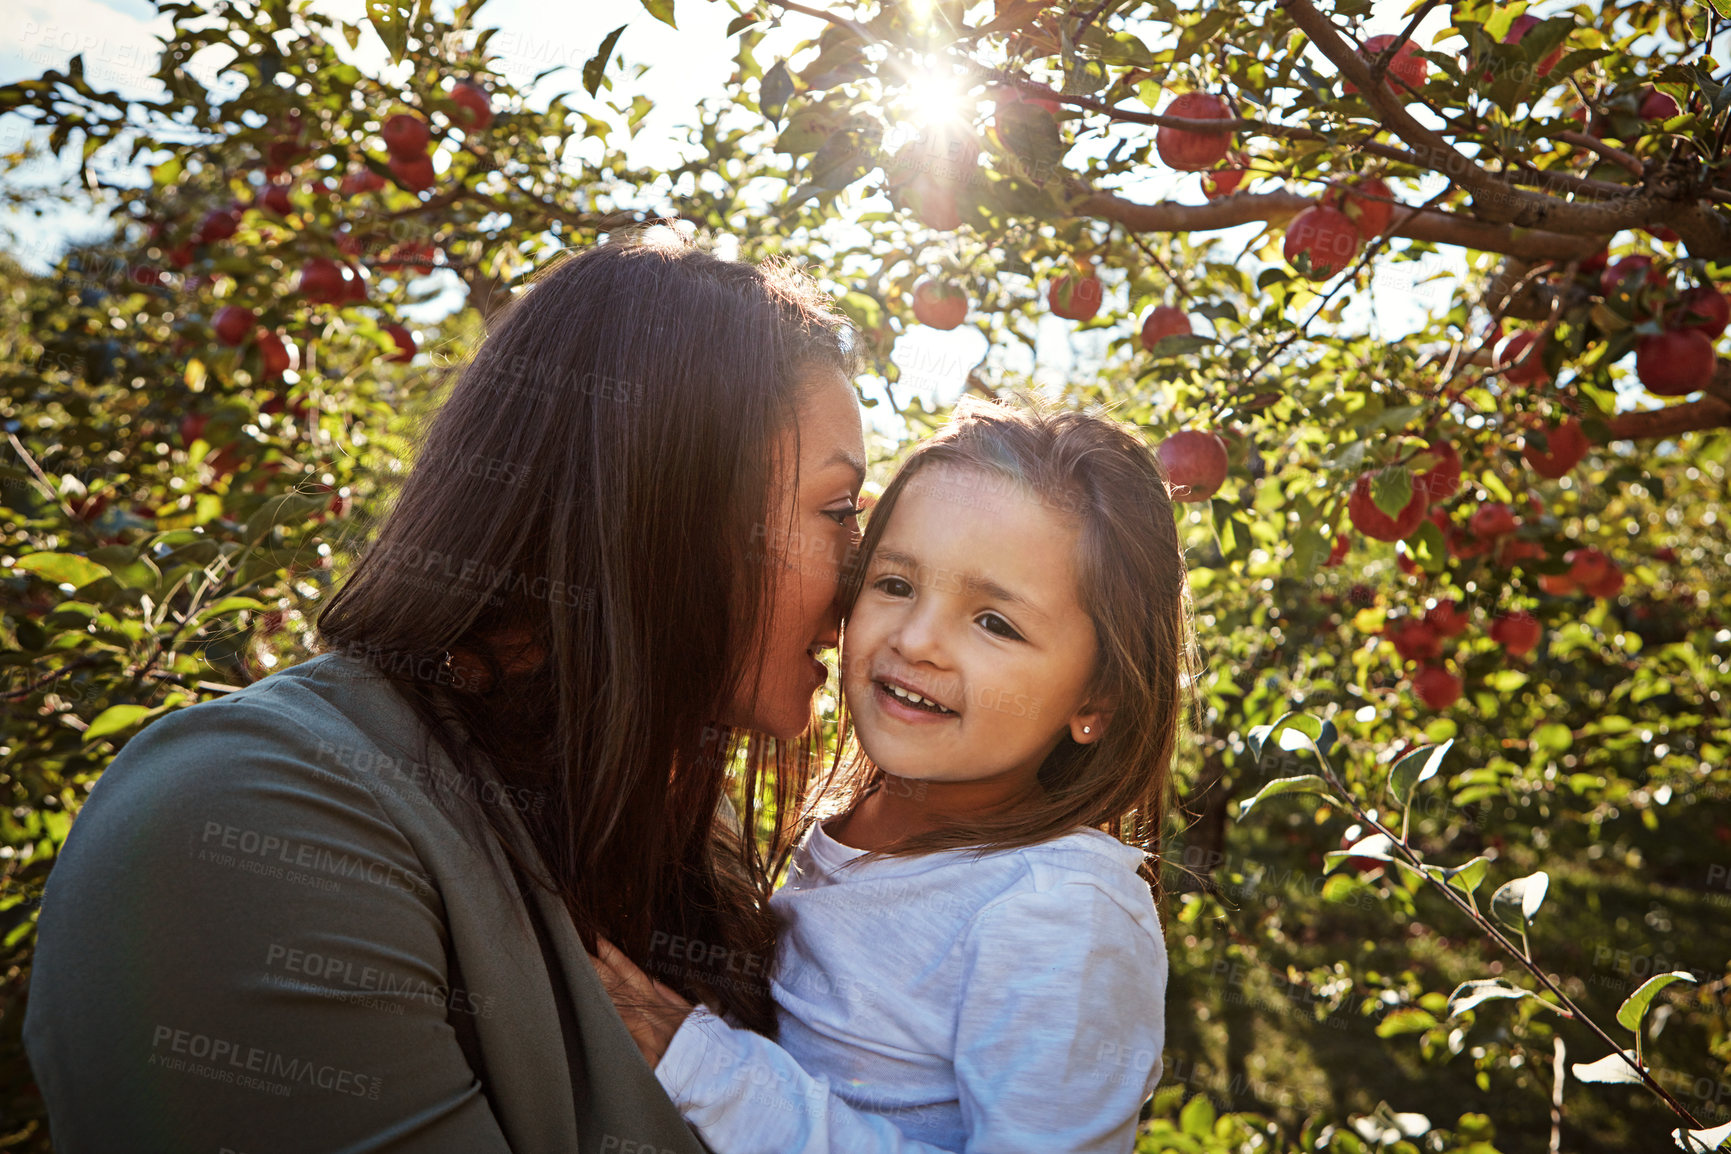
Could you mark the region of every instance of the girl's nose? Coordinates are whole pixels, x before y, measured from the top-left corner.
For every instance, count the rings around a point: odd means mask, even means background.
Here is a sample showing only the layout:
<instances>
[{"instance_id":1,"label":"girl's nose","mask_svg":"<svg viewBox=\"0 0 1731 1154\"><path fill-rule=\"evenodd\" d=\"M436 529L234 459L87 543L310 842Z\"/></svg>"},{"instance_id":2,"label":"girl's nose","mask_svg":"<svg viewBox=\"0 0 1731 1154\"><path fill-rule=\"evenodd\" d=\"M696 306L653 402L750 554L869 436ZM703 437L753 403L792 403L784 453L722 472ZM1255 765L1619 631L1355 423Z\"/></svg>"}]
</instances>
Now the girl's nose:
<instances>
[{"instance_id":1,"label":"girl's nose","mask_svg":"<svg viewBox=\"0 0 1731 1154\"><path fill-rule=\"evenodd\" d=\"M911 664L929 664L941 667L945 665L947 645L942 623L933 608L928 604L912 607L889 639L891 646L900 657Z\"/></svg>"}]
</instances>

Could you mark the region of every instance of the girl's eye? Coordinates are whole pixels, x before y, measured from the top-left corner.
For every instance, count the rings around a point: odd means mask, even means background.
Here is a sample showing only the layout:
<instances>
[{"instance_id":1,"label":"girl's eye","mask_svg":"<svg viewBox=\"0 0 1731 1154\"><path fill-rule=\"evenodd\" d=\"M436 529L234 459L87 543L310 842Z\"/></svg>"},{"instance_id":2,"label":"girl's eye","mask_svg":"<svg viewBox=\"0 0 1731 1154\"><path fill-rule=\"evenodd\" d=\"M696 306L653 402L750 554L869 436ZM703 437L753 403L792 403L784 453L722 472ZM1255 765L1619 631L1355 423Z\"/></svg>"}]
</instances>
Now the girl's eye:
<instances>
[{"instance_id":1,"label":"girl's eye","mask_svg":"<svg viewBox=\"0 0 1731 1154\"><path fill-rule=\"evenodd\" d=\"M875 587L880 591L891 597L904 597L912 593L911 585L904 579L896 576L887 576L876 582Z\"/></svg>"},{"instance_id":2,"label":"girl's eye","mask_svg":"<svg viewBox=\"0 0 1731 1154\"><path fill-rule=\"evenodd\" d=\"M1021 635L1007 620L995 613L988 613L981 616L978 621L987 631L1007 639L1018 640L1022 639Z\"/></svg>"}]
</instances>

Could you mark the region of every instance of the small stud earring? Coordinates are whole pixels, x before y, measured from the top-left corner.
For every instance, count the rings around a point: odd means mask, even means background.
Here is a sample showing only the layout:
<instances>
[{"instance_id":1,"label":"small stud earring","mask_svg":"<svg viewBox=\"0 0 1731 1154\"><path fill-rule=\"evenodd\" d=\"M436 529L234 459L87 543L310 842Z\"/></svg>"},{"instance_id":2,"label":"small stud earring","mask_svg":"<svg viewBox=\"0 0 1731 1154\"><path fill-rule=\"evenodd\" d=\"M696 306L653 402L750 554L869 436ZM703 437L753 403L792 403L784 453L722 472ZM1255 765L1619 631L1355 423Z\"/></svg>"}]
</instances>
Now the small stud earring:
<instances>
[{"instance_id":1,"label":"small stud earring","mask_svg":"<svg viewBox=\"0 0 1731 1154\"><path fill-rule=\"evenodd\" d=\"M1085 725L1082 730L1085 735L1091 733L1091 727Z\"/></svg>"}]
</instances>

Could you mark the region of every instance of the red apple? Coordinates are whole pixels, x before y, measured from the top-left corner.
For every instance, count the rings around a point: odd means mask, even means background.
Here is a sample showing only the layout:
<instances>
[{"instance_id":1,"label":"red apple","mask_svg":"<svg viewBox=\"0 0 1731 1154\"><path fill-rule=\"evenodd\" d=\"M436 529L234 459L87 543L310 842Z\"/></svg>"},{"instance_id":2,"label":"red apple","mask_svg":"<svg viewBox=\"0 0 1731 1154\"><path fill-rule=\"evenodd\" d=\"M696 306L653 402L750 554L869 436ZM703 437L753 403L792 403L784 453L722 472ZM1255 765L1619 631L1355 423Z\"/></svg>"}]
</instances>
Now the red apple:
<instances>
[{"instance_id":1,"label":"red apple","mask_svg":"<svg viewBox=\"0 0 1731 1154\"><path fill-rule=\"evenodd\" d=\"M1570 596L1578 592L1578 586L1572 577L1566 574L1540 574L1537 579L1539 587L1546 593L1557 596Z\"/></svg>"},{"instance_id":2,"label":"red apple","mask_svg":"<svg viewBox=\"0 0 1731 1154\"><path fill-rule=\"evenodd\" d=\"M1711 285L1698 285L1681 294L1671 320L1672 327L1698 329L1706 333L1709 338L1715 340L1722 335L1731 319L1731 299Z\"/></svg>"},{"instance_id":3,"label":"red apple","mask_svg":"<svg viewBox=\"0 0 1731 1154\"><path fill-rule=\"evenodd\" d=\"M1199 430L1184 430L1168 436L1157 448L1156 454L1173 488L1171 495L1174 501L1193 502L1206 500L1218 490L1227 475L1229 462L1226 447L1217 434Z\"/></svg>"},{"instance_id":4,"label":"red apple","mask_svg":"<svg viewBox=\"0 0 1731 1154\"><path fill-rule=\"evenodd\" d=\"M1382 179L1368 178L1346 187L1338 194L1339 207L1353 222L1363 240L1367 242L1378 237L1390 227L1396 205L1392 191Z\"/></svg>"},{"instance_id":5,"label":"red apple","mask_svg":"<svg viewBox=\"0 0 1731 1154\"><path fill-rule=\"evenodd\" d=\"M1288 262L1313 281L1325 281L1347 268L1359 251L1360 233L1352 220L1339 210L1325 205L1315 205L1301 212L1290 224L1285 234L1283 253Z\"/></svg>"},{"instance_id":6,"label":"red apple","mask_svg":"<svg viewBox=\"0 0 1731 1154\"><path fill-rule=\"evenodd\" d=\"M1061 104L1059 100L1049 97L1043 97L1013 85L1001 85L991 92L998 113L1001 117L1006 109L1018 104L1024 104L1038 107L1056 119L1061 113Z\"/></svg>"},{"instance_id":7,"label":"red apple","mask_svg":"<svg viewBox=\"0 0 1731 1154\"><path fill-rule=\"evenodd\" d=\"M1201 179L1202 190L1206 199L1212 200L1231 195L1238 190L1247 173L1243 168L1231 167L1204 172Z\"/></svg>"},{"instance_id":8,"label":"red apple","mask_svg":"<svg viewBox=\"0 0 1731 1154\"><path fill-rule=\"evenodd\" d=\"M1412 682L1414 693L1425 706L1438 711L1448 708L1461 698L1462 684L1459 678L1440 665L1427 665L1414 675Z\"/></svg>"},{"instance_id":9,"label":"red apple","mask_svg":"<svg viewBox=\"0 0 1731 1154\"><path fill-rule=\"evenodd\" d=\"M337 303L342 300L345 289L343 268L336 262L325 258L313 258L305 263L300 270L298 293L314 303Z\"/></svg>"},{"instance_id":10,"label":"red apple","mask_svg":"<svg viewBox=\"0 0 1731 1154\"><path fill-rule=\"evenodd\" d=\"M164 255L171 266L177 269L182 269L186 267L193 261L195 254L193 244L182 244L168 249Z\"/></svg>"},{"instance_id":11,"label":"red apple","mask_svg":"<svg viewBox=\"0 0 1731 1154\"><path fill-rule=\"evenodd\" d=\"M431 157L423 154L412 158L394 157L390 160L388 167L401 186L410 192L420 192L432 187L436 181L436 175Z\"/></svg>"},{"instance_id":12,"label":"red apple","mask_svg":"<svg viewBox=\"0 0 1731 1154\"><path fill-rule=\"evenodd\" d=\"M201 220L197 233L197 243L207 244L232 238L238 230L237 214L230 208L209 211Z\"/></svg>"},{"instance_id":13,"label":"red apple","mask_svg":"<svg viewBox=\"0 0 1731 1154\"><path fill-rule=\"evenodd\" d=\"M1613 296L1628 282L1626 291L1635 292L1644 284L1654 281L1653 258L1642 253L1622 257L1609 264L1601 274L1600 286L1602 294L1607 297Z\"/></svg>"},{"instance_id":14,"label":"red apple","mask_svg":"<svg viewBox=\"0 0 1731 1154\"><path fill-rule=\"evenodd\" d=\"M1388 623L1383 630L1384 634L1405 661L1422 662L1440 657L1442 648L1441 639L1423 620L1407 617Z\"/></svg>"},{"instance_id":15,"label":"red apple","mask_svg":"<svg viewBox=\"0 0 1731 1154\"><path fill-rule=\"evenodd\" d=\"M287 186L275 184L266 189L258 199L259 205L278 216L287 216L293 211L293 207Z\"/></svg>"},{"instance_id":16,"label":"red apple","mask_svg":"<svg viewBox=\"0 0 1731 1154\"><path fill-rule=\"evenodd\" d=\"M1711 338L1700 328L1686 328L1645 336L1638 343L1636 360L1637 376L1645 388L1658 396L1683 396L1706 387L1713 379L1718 361Z\"/></svg>"},{"instance_id":17,"label":"red apple","mask_svg":"<svg viewBox=\"0 0 1731 1154\"><path fill-rule=\"evenodd\" d=\"M380 131L387 149L395 159L411 159L425 155L431 140L431 132L426 122L413 114L400 113L387 117Z\"/></svg>"},{"instance_id":18,"label":"red apple","mask_svg":"<svg viewBox=\"0 0 1731 1154\"><path fill-rule=\"evenodd\" d=\"M915 216L925 227L937 231L950 232L960 227L962 220L954 187L949 183L928 172L921 172L908 182L904 196Z\"/></svg>"},{"instance_id":19,"label":"red apple","mask_svg":"<svg viewBox=\"0 0 1731 1154\"><path fill-rule=\"evenodd\" d=\"M1604 576L1590 585L1582 585L1583 591L1596 598L1613 598L1620 592L1625 582L1625 576L1619 567L1613 564Z\"/></svg>"},{"instance_id":20,"label":"red apple","mask_svg":"<svg viewBox=\"0 0 1731 1154\"><path fill-rule=\"evenodd\" d=\"M397 347L398 351L386 357L387 361L395 363L410 363L416 354L417 348L413 335L406 327L399 323L393 323L385 326L383 331L390 337Z\"/></svg>"},{"instance_id":21,"label":"red apple","mask_svg":"<svg viewBox=\"0 0 1731 1154\"><path fill-rule=\"evenodd\" d=\"M913 290L913 313L919 323L940 330L952 330L964 321L969 310L969 300L965 292L950 284L931 280L922 280Z\"/></svg>"},{"instance_id":22,"label":"red apple","mask_svg":"<svg viewBox=\"0 0 1731 1154\"><path fill-rule=\"evenodd\" d=\"M342 267L343 285L340 303L364 303L368 298L368 287L363 275L355 265L345 263Z\"/></svg>"},{"instance_id":23,"label":"red apple","mask_svg":"<svg viewBox=\"0 0 1731 1154\"><path fill-rule=\"evenodd\" d=\"M1231 132L1200 132L1161 125L1156 131L1156 149L1162 161L1169 167L1183 171L1201 171L1211 168L1224 159L1230 148ZM1234 118L1229 107L1222 98L1208 94L1192 92L1180 95L1168 104L1163 114L1172 117L1197 120L1230 120Z\"/></svg>"},{"instance_id":24,"label":"red apple","mask_svg":"<svg viewBox=\"0 0 1731 1154\"><path fill-rule=\"evenodd\" d=\"M1523 14L1513 21L1509 30L1502 38L1501 43L1508 45L1518 44L1531 29L1540 23L1539 17ZM1536 70L1536 76L1540 78L1547 76L1564 55L1565 45L1559 45L1539 63ZM1494 79L1492 73L1488 70L1484 75L1487 81Z\"/></svg>"},{"instance_id":25,"label":"red apple","mask_svg":"<svg viewBox=\"0 0 1731 1154\"><path fill-rule=\"evenodd\" d=\"M1644 97L1639 107L1638 114L1643 120L1654 121L1663 121L1678 116L1681 111L1675 99L1669 95L1655 90L1650 90Z\"/></svg>"},{"instance_id":26,"label":"red apple","mask_svg":"<svg viewBox=\"0 0 1731 1154\"><path fill-rule=\"evenodd\" d=\"M1341 563L1348 554L1350 549L1350 537L1346 534L1337 534L1328 557L1323 563L1324 567L1334 567Z\"/></svg>"},{"instance_id":27,"label":"red apple","mask_svg":"<svg viewBox=\"0 0 1731 1154\"><path fill-rule=\"evenodd\" d=\"M1428 69L1428 62L1417 54L1417 47L1411 40L1402 41L1389 60L1386 73L1411 89L1419 89L1424 83ZM1374 65L1376 59L1396 42L1396 36L1384 34L1368 38L1357 53L1368 64ZM1352 82L1346 81L1343 86L1345 93L1350 94L1359 91ZM1396 90L1405 99L1411 98L1396 85Z\"/></svg>"},{"instance_id":28,"label":"red apple","mask_svg":"<svg viewBox=\"0 0 1731 1154\"><path fill-rule=\"evenodd\" d=\"M1530 443L1523 446L1523 456L1536 474L1549 479L1557 479L1571 471L1587 453L1589 443L1580 423L1572 418L1549 427L1544 435L1548 446L1542 451Z\"/></svg>"},{"instance_id":29,"label":"red apple","mask_svg":"<svg viewBox=\"0 0 1731 1154\"><path fill-rule=\"evenodd\" d=\"M1613 567L1613 562L1604 552L1596 548L1585 547L1571 550L1565 554L1565 558L1571 565L1568 575L1570 579L1580 586L1591 586L1603 580Z\"/></svg>"},{"instance_id":30,"label":"red apple","mask_svg":"<svg viewBox=\"0 0 1731 1154\"><path fill-rule=\"evenodd\" d=\"M1459 635L1470 625L1470 615L1459 611L1456 602L1452 599L1442 599L1424 613L1424 622L1440 638L1449 638Z\"/></svg>"},{"instance_id":31,"label":"red apple","mask_svg":"<svg viewBox=\"0 0 1731 1154\"><path fill-rule=\"evenodd\" d=\"M1524 611L1499 614L1489 629L1489 636L1504 648L1507 653L1513 656L1522 656L1529 652L1537 645L1543 634L1542 624L1531 614Z\"/></svg>"},{"instance_id":32,"label":"red apple","mask_svg":"<svg viewBox=\"0 0 1731 1154\"><path fill-rule=\"evenodd\" d=\"M1103 285L1091 270L1084 276L1063 275L1056 278L1050 283L1048 291L1048 303L1054 314L1065 319L1083 321L1090 319L1096 315L1103 301Z\"/></svg>"},{"instance_id":33,"label":"red apple","mask_svg":"<svg viewBox=\"0 0 1731 1154\"><path fill-rule=\"evenodd\" d=\"M258 343L264 375L267 379L281 376L286 370L296 367L299 360L294 346L287 343L276 333L265 332L259 336Z\"/></svg>"},{"instance_id":34,"label":"red apple","mask_svg":"<svg viewBox=\"0 0 1731 1154\"><path fill-rule=\"evenodd\" d=\"M1508 504L1497 502L1487 502L1476 508L1469 519L1469 527L1473 534L1479 538L1488 541L1515 531L1519 524Z\"/></svg>"},{"instance_id":35,"label":"red apple","mask_svg":"<svg viewBox=\"0 0 1731 1154\"><path fill-rule=\"evenodd\" d=\"M1189 316L1182 310L1173 306L1161 305L1150 311L1141 328L1140 340L1144 350L1151 350L1160 339L1174 335L1191 335L1193 330Z\"/></svg>"},{"instance_id":36,"label":"red apple","mask_svg":"<svg viewBox=\"0 0 1731 1154\"><path fill-rule=\"evenodd\" d=\"M1496 352L1496 361L1508 383L1521 385L1550 381L1552 377L1543 360L1548 339L1534 331L1520 331L1505 337Z\"/></svg>"},{"instance_id":37,"label":"red apple","mask_svg":"<svg viewBox=\"0 0 1731 1154\"><path fill-rule=\"evenodd\" d=\"M220 342L231 347L240 345L251 335L256 323L256 316L252 309L240 306L228 305L217 310L212 319L212 328Z\"/></svg>"},{"instance_id":38,"label":"red apple","mask_svg":"<svg viewBox=\"0 0 1731 1154\"><path fill-rule=\"evenodd\" d=\"M1494 561L1499 567L1508 568L1526 561L1539 560L1545 556L1545 549L1538 541L1504 537L1496 541Z\"/></svg>"},{"instance_id":39,"label":"red apple","mask_svg":"<svg viewBox=\"0 0 1731 1154\"><path fill-rule=\"evenodd\" d=\"M494 116L489 96L485 90L472 82L465 81L455 85L450 97L456 108L453 113L453 121L466 132L486 130L492 124Z\"/></svg>"},{"instance_id":40,"label":"red apple","mask_svg":"<svg viewBox=\"0 0 1731 1154\"><path fill-rule=\"evenodd\" d=\"M435 245L429 240L407 240L399 244L392 250L386 261L382 262L386 267L402 266L426 269L434 268L438 251Z\"/></svg>"},{"instance_id":41,"label":"red apple","mask_svg":"<svg viewBox=\"0 0 1731 1154\"><path fill-rule=\"evenodd\" d=\"M1391 518L1375 504L1372 494L1374 473L1366 472L1357 479L1348 501L1348 514L1355 528L1366 536L1379 540L1391 542L1409 537L1423 520L1428 506L1428 499L1424 491L1415 483L1410 499L1397 516Z\"/></svg>"},{"instance_id":42,"label":"red apple","mask_svg":"<svg viewBox=\"0 0 1731 1154\"><path fill-rule=\"evenodd\" d=\"M208 415L201 413L189 413L183 416L179 424L179 433L184 446L189 447L203 436L206 427L208 423Z\"/></svg>"},{"instance_id":43,"label":"red apple","mask_svg":"<svg viewBox=\"0 0 1731 1154\"><path fill-rule=\"evenodd\" d=\"M339 187L341 194L350 197L380 190L387 186L388 182L381 176L369 168L362 168L344 176Z\"/></svg>"}]
</instances>

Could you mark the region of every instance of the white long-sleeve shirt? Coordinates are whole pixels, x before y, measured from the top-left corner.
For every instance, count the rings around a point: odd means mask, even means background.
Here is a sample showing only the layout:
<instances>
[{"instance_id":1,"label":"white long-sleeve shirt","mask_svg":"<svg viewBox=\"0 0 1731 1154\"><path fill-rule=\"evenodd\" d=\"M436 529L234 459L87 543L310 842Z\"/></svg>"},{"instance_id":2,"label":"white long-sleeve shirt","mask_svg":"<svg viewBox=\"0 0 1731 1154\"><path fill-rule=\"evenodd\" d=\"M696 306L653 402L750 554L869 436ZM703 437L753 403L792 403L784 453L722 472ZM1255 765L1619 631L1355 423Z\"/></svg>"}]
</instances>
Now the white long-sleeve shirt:
<instances>
[{"instance_id":1,"label":"white long-sleeve shirt","mask_svg":"<svg viewBox=\"0 0 1731 1154\"><path fill-rule=\"evenodd\" d=\"M655 1070L659 1081L714 1154L868 1154L943 1151L981 1154L1125 1154L1132 1149L1139 1112L1160 1077L1168 962L1162 931L1148 887L1136 874L1144 854L1097 830L1080 829L1037 846L986 853L963 850L846 864L862 855L814 826L795 852L789 879L771 900L786 922L772 981L780 1028L780 1045L698 1008L682 1024Z\"/></svg>"}]
</instances>

